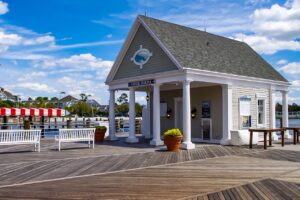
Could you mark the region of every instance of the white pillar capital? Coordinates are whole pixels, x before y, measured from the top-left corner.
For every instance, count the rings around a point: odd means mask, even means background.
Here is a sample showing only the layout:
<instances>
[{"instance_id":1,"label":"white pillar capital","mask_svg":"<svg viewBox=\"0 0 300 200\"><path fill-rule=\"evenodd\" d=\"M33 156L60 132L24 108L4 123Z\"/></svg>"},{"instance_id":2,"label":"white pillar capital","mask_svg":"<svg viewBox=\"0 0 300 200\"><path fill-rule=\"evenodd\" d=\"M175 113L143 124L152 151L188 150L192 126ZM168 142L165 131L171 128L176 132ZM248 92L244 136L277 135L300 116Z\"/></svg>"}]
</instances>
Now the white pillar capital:
<instances>
[{"instance_id":1,"label":"white pillar capital","mask_svg":"<svg viewBox=\"0 0 300 200\"><path fill-rule=\"evenodd\" d=\"M189 84L193 81L189 79L187 79L182 81L183 85L191 85Z\"/></svg>"}]
</instances>

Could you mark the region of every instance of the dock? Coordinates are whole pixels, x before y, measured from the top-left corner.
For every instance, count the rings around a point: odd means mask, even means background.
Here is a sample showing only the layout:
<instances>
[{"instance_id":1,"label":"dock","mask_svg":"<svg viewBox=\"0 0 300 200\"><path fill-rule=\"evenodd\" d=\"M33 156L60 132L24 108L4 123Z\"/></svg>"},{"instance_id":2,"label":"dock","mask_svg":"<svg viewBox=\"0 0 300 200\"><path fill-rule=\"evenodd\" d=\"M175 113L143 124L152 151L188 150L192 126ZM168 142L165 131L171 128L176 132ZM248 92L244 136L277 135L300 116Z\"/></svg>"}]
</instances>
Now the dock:
<instances>
[{"instance_id":1,"label":"dock","mask_svg":"<svg viewBox=\"0 0 300 200\"><path fill-rule=\"evenodd\" d=\"M196 144L196 150L182 150L178 153L165 151L164 147L151 148L146 141L136 144L127 144L122 140L115 142L106 141L96 145L95 149L88 149L84 143L74 143L66 144L61 152L58 152L53 139L43 139L40 153L32 152L32 147L24 145L0 147L0 199L300 199L300 145L293 145L291 140L284 148L276 143L265 151L262 145L256 146L251 150L246 146L227 146L208 144Z\"/></svg>"}]
</instances>

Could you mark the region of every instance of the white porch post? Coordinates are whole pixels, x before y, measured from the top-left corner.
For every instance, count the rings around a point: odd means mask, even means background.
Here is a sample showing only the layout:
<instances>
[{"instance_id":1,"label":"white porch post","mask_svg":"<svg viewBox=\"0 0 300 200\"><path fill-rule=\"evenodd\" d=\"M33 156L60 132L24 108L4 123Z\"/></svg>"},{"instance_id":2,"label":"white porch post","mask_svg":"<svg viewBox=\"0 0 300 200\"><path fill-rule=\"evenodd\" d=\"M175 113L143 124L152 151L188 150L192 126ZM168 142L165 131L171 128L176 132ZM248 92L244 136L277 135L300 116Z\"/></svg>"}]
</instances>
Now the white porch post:
<instances>
[{"instance_id":1,"label":"white porch post","mask_svg":"<svg viewBox=\"0 0 300 200\"><path fill-rule=\"evenodd\" d=\"M226 145L230 144L231 137L232 123L232 86L230 85L222 85L222 98L223 104L222 108L223 120L223 137L221 141L221 144Z\"/></svg>"},{"instance_id":2,"label":"white porch post","mask_svg":"<svg viewBox=\"0 0 300 200\"><path fill-rule=\"evenodd\" d=\"M192 81L186 80L184 81L183 82L183 114L183 143L181 144L181 148L186 149L194 149L196 145L191 142L191 109L190 90L190 82Z\"/></svg>"},{"instance_id":3,"label":"white porch post","mask_svg":"<svg viewBox=\"0 0 300 200\"><path fill-rule=\"evenodd\" d=\"M276 128L276 90L270 89L270 128ZM274 140L278 140L278 137L276 133L273 133L273 136Z\"/></svg>"},{"instance_id":4,"label":"white porch post","mask_svg":"<svg viewBox=\"0 0 300 200\"><path fill-rule=\"evenodd\" d=\"M135 143L139 141L137 137L136 139L135 132L135 114L136 116L135 109L135 92L134 88L131 87L129 90L130 91L129 108L129 136L126 140L126 142L133 143Z\"/></svg>"},{"instance_id":5,"label":"white porch post","mask_svg":"<svg viewBox=\"0 0 300 200\"><path fill-rule=\"evenodd\" d=\"M150 145L154 145L156 146L163 145L163 141L161 140L161 136L160 119L160 85L158 84L154 84L153 87L153 138L150 142Z\"/></svg>"},{"instance_id":6,"label":"white porch post","mask_svg":"<svg viewBox=\"0 0 300 200\"><path fill-rule=\"evenodd\" d=\"M144 124L145 124L144 135L146 139L150 139L151 136L149 135L151 135L150 132L151 132L150 129L151 129L150 126L151 110L151 101L150 92L147 92L148 97L147 104L147 111L146 116L148 117L145 117L146 120ZM144 123L144 118L143 120Z\"/></svg>"},{"instance_id":7,"label":"white porch post","mask_svg":"<svg viewBox=\"0 0 300 200\"><path fill-rule=\"evenodd\" d=\"M110 94L109 107L109 140L116 140L118 139L115 134L115 90L109 90Z\"/></svg>"},{"instance_id":8,"label":"white porch post","mask_svg":"<svg viewBox=\"0 0 300 200\"><path fill-rule=\"evenodd\" d=\"M284 127L288 127L289 125L289 121L288 104L288 91L281 91L282 95L282 126ZM289 131L286 131L287 134L286 137L291 138L290 133L289 135Z\"/></svg>"}]
</instances>

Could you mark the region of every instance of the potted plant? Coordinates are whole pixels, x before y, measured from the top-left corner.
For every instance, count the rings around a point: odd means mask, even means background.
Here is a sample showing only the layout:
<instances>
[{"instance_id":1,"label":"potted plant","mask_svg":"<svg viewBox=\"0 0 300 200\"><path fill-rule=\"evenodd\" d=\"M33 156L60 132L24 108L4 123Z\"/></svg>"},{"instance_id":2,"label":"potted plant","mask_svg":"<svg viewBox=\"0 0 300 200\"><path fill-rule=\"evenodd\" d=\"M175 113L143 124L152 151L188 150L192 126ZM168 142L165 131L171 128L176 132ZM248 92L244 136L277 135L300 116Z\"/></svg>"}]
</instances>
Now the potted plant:
<instances>
[{"instance_id":1,"label":"potted plant","mask_svg":"<svg viewBox=\"0 0 300 200\"><path fill-rule=\"evenodd\" d=\"M164 133L164 142L167 147L167 150L170 151L178 151L181 143L182 138L182 134L180 130L178 128L175 128L168 130L165 132Z\"/></svg>"},{"instance_id":2,"label":"potted plant","mask_svg":"<svg viewBox=\"0 0 300 200\"><path fill-rule=\"evenodd\" d=\"M104 140L105 134L107 130L106 126L96 126L95 129L96 127L95 136L95 142L103 142Z\"/></svg>"},{"instance_id":3,"label":"potted plant","mask_svg":"<svg viewBox=\"0 0 300 200\"><path fill-rule=\"evenodd\" d=\"M29 130L30 128L30 123L29 119L26 118L24 121L24 128L25 130Z\"/></svg>"}]
</instances>

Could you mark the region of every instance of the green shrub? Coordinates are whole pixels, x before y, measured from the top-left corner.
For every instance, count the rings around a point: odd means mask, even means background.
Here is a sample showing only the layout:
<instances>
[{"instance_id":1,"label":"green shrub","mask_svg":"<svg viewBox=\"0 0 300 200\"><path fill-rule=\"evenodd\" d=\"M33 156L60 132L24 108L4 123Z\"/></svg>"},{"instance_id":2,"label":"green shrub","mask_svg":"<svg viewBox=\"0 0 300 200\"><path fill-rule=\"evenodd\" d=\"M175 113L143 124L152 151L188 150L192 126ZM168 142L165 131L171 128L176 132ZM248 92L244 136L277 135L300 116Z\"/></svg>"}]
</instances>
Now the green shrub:
<instances>
[{"instance_id":1,"label":"green shrub","mask_svg":"<svg viewBox=\"0 0 300 200\"><path fill-rule=\"evenodd\" d=\"M95 126L96 130L105 131L107 130L106 126L96 126L96 128Z\"/></svg>"},{"instance_id":2,"label":"green shrub","mask_svg":"<svg viewBox=\"0 0 300 200\"><path fill-rule=\"evenodd\" d=\"M164 136L171 136L178 137L182 137L182 133L181 132L178 128L174 128L169 130L168 129L165 133L164 131Z\"/></svg>"}]
</instances>

